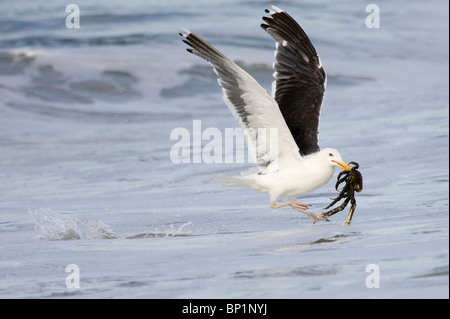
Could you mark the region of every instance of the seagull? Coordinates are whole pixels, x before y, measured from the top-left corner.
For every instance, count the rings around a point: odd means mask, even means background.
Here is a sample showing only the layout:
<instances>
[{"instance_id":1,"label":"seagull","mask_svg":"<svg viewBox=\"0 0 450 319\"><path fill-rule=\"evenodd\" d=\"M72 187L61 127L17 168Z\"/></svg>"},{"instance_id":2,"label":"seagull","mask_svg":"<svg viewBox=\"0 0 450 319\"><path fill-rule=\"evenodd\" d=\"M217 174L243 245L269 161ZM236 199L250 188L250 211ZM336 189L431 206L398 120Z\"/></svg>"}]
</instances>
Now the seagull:
<instances>
[{"instance_id":1,"label":"seagull","mask_svg":"<svg viewBox=\"0 0 450 319\"><path fill-rule=\"evenodd\" d=\"M322 220L329 221L324 217L320 217L307 210L310 205L297 202L297 197L311 192L325 185L332 177L336 167L346 171L351 169L335 148L320 149L318 127L323 98L326 87L326 74L316 50L300 25L288 13L273 5L272 10L264 10L271 17L263 16L264 23L260 26L276 40L275 47L274 80L271 95L249 74L219 51L197 35L184 28L179 35L184 37L183 42L188 45L187 51L209 62L218 76L218 82L222 88L224 101L246 134L248 150L254 157L259 172L238 176L217 176L216 180L224 186L236 186L245 187L269 194L271 207L276 209L288 206L309 216L313 224ZM287 203L276 204L279 197L291 198Z\"/></svg>"}]
</instances>

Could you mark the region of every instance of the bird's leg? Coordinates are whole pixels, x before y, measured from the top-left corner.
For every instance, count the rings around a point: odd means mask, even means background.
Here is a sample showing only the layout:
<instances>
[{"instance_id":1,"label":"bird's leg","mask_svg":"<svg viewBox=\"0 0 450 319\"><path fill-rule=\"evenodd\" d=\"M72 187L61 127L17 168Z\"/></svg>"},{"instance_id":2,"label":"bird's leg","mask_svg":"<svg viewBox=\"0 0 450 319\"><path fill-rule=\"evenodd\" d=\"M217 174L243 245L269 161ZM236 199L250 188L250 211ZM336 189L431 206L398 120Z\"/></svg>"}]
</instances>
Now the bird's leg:
<instances>
[{"instance_id":1,"label":"bird's leg","mask_svg":"<svg viewBox=\"0 0 450 319\"><path fill-rule=\"evenodd\" d=\"M282 208L283 207L290 206L295 210L303 213L309 216L313 224L321 220L328 221L328 219L324 217L320 217L311 212L307 211L307 208L311 205L295 202L295 200L293 200L289 201L289 202L276 205L275 202L272 202L271 207L274 209Z\"/></svg>"},{"instance_id":2,"label":"bird's leg","mask_svg":"<svg viewBox=\"0 0 450 319\"><path fill-rule=\"evenodd\" d=\"M295 199L291 199L290 201L286 203L278 204L278 205L273 202L271 204L271 208L276 209L288 206L290 206L294 209L298 209L297 208L306 210L309 206L312 206L309 204L307 204L296 202Z\"/></svg>"},{"instance_id":3,"label":"bird's leg","mask_svg":"<svg viewBox=\"0 0 450 319\"><path fill-rule=\"evenodd\" d=\"M309 206L311 206L310 204L306 204L298 202L295 200L297 199L296 196L292 196L290 199L290 205L295 211L297 208L300 209L307 210Z\"/></svg>"},{"instance_id":4,"label":"bird's leg","mask_svg":"<svg viewBox=\"0 0 450 319\"><path fill-rule=\"evenodd\" d=\"M271 203L271 208L276 209L288 206L290 205L290 202L279 204L277 205L275 202L275 201Z\"/></svg>"},{"instance_id":5,"label":"bird's leg","mask_svg":"<svg viewBox=\"0 0 450 319\"><path fill-rule=\"evenodd\" d=\"M325 217L317 216L317 215L304 209L292 206L295 210L303 213L309 216L309 217L313 224L314 224L319 221L330 221Z\"/></svg>"},{"instance_id":6,"label":"bird's leg","mask_svg":"<svg viewBox=\"0 0 450 319\"><path fill-rule=\"evenodd\" d=\"M300 209L304 209L304 210L308 209L308 207L312 205L308 204L306 204L298 202L292 201L290 202L289 203L289 204L292 208L296 210L297 208Z\"/></svg>"}]
</instances>

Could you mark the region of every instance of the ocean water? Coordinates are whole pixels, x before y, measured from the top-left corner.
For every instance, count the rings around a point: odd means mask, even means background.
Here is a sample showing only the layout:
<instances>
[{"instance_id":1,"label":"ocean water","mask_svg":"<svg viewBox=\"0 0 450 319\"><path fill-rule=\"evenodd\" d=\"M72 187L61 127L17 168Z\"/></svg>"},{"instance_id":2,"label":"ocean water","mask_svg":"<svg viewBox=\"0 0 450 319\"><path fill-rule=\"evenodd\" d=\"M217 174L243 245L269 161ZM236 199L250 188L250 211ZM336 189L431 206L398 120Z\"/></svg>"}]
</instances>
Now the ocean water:
<instances>
[{"instance_id":1,"label":"ocean water","mask_svg":"<svg viewBox=\"0 0 450 319\"><path fill-rule=\"evenodd\" d=\"M238 125L221 99L221 92L209 64L186 52L178 33L182 26L200 35L251 73L267 90L271 90L274 41L258 26L269 3L262 1L95 1L77 1L80 11L80 28L66 28L67 8L59 1L1 1L0 7L0 298L449 298L449 18L447 1L378 1L380 28L367 28L366 19L370 13L361 1L277 1L271 2L287 11L304 27L318 51L329 78L321 116L320 147L336 147L347 162L357 161L364 178L364 190L355 197L358 205L351 226L343 226L348 209L333 216L330 222L312 225L307 217L289 208L271 210L268 196L248 189L222 188L213 183L212 176L217 173L233 175L254 166L250 163L191 163L211 140L204 138L200 148L194 147L194 121L201 120L201 130L234 128ZM174 163L169 155L177 140L169 138L176 127L192 133L188 145L190 163ZM312 204L311 210L319 214L335 195L336 174L329 184L300 200Z\"/></svg>"}]
</instances>

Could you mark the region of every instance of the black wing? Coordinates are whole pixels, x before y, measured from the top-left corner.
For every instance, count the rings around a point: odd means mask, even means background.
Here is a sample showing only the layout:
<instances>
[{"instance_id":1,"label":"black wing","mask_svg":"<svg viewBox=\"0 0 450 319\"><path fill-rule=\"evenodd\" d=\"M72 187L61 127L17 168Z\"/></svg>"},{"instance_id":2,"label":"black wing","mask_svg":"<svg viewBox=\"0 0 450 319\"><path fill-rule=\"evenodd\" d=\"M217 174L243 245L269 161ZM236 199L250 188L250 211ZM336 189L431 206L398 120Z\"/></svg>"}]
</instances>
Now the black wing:
<instances>
[{"instance_id":1,"label":"black wing","mask_svg":"<svg viewBox=\"0 0 450 319\"><path fill-rule=\"evenodd\" d=\"M320 114L326 83L326 74L321 64L320 59L314 47L305 32L295 20L288 14L280 9L273 6L275 12L266 10L272 17L262 17L266 24L261 24L262 28L270 34L276 41L274 71L275 80L272 93L299 148L301 155L307 155L319 151L318 131Z\"/></svg>"}]
</instances>

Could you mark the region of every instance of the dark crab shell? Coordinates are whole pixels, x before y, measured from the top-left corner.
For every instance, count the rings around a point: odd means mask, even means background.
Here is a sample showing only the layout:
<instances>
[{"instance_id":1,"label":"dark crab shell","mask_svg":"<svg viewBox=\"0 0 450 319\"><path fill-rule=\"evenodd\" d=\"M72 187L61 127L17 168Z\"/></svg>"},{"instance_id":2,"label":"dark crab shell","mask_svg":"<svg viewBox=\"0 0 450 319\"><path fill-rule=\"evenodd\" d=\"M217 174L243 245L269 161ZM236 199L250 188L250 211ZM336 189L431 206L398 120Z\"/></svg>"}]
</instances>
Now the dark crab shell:
<instances>
[{"instance_id":1,"label":"dark crab shell","mask_svg":"<svg viewBox=\"0 0 450 319\"><path fill-rule=\"evenodd\" d=\"M353 214L356 208L355 192L361 192L363 189L363 179L362 175L360 171L358 171L359 165L357 162L351 162L348 164L354 166L348 171L344 171L339 174L337 180L335 187L337 191L341 184L345 182L344 186L337 197L331 200L334 200L324 209L328 209L333 206L338 202L343 199L345 200L341 205L327 212L322 213L320 216L325 217L329 217L340 211L344 210L347 205L351 200L351 207L347 218L344 224L350 224Z\"/></svg>"}]
</instances>

